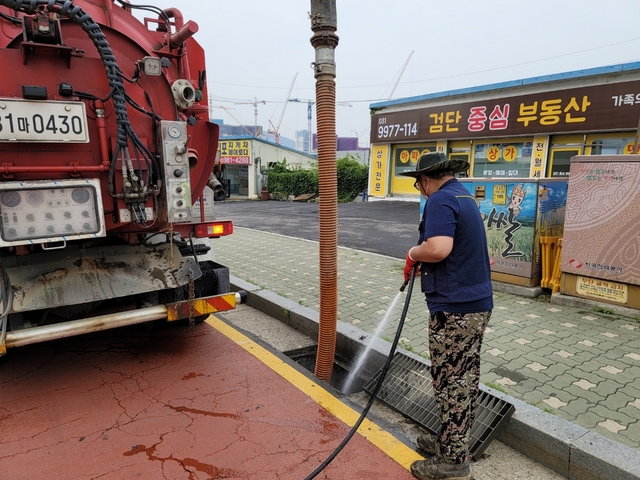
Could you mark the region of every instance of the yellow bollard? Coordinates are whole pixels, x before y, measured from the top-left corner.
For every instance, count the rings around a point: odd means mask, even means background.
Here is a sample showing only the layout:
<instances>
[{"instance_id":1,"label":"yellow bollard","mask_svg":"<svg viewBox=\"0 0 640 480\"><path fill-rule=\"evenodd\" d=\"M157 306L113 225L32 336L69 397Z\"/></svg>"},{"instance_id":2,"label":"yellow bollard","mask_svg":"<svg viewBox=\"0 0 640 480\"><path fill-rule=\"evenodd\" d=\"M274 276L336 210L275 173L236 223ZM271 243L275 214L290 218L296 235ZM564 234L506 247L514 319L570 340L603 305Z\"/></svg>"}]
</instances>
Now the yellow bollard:
<instances>
[{"instance_id":1,"label":"yellow bollard","mask_svg":"<svg viewBox=\"0 0 640 480\"><path fill-rule=\"evenodd\" d=\"M541 258L542 268L540 284L542 288L551 288L551 282L556 254L557 246L557 242L562 237L548 236L540 236L541 250Z\"/></svg>"},{"instance_id":2,"label":"yellow bollard","mask_svg":"<svg viewBox=\"0 0 640 480\"><path fill-rule=\"evenodd\" d=\"M552 289L552 294L556 294L559 290L561 274L560 266L561 262L562 242L562 238L558 238L557 244L554 263L553 267L553 271L550 282L550 286Z\"/></svg>"}]
</instances>

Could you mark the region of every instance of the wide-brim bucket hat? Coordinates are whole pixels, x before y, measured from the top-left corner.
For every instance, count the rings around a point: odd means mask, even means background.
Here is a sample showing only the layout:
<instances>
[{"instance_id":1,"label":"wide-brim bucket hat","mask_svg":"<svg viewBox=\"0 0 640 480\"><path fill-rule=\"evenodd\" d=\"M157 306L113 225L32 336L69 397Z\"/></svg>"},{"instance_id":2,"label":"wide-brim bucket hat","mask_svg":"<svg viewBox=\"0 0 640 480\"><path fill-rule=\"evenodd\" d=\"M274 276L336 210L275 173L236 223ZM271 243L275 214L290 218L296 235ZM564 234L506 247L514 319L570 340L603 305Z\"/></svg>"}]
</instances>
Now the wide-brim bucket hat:
<instances>
[{"instance_id":1,"label":"wide-brim bucket hat","mask_svg":"<svg viewBox=\"0 0 640 480\"><path fill-rule=\"evenodd\" d=\"M413 171L402 172L399 175L417 178L422 175L444 171L453 171L453 173L463 172L469 169L470 165L468 161L459 159L449 159L442 153L427 153L420 157L416 165L416 169Z\"/></svg>"}]
</instances>

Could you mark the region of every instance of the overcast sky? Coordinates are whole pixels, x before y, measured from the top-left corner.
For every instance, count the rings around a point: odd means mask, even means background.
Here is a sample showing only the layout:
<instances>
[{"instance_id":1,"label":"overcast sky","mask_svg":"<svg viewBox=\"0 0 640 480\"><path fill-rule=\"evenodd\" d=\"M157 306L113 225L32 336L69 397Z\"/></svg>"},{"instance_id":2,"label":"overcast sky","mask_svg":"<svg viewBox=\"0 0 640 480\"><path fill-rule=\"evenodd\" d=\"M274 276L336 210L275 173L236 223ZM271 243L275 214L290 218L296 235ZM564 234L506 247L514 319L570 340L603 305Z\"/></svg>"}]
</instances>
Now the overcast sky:
<instances>
[{"instance_id":1,"label":"overcast sky","mask_svg":"<svg viewBox=\"0 0 640 480\"><path fill-rule=\"evenodd\" d=\"M640 14L640 0L392 0L336 0L339 44L336 50L337 78L337 101L352 105L336 107L337 133L341 136L359 136L361 147L369 144L369 104L390 98L399 98L601 66L640 61L640 31L636 28ZM286 105L280 129L280 135L293 139L297 130L307 129L307 100L315 100L315 80L310 65L316 58L310 42L310 0L180 0L147 0L143 2L163 8L177 7L187 20L194 20L200 26L196 38L206 50L208 86L213 105L229 109L214 108L213 118L222 118L227 124L254 124L254 101L259 101L257 123L267 130L270 120L276 127ZM291 97L305 100L300 103L286 102L288 89L297 73ZM314 107L312 126L316 132ZM398 83L398 78L406 63L406 67Z\"/></svg>"}]
</instances>

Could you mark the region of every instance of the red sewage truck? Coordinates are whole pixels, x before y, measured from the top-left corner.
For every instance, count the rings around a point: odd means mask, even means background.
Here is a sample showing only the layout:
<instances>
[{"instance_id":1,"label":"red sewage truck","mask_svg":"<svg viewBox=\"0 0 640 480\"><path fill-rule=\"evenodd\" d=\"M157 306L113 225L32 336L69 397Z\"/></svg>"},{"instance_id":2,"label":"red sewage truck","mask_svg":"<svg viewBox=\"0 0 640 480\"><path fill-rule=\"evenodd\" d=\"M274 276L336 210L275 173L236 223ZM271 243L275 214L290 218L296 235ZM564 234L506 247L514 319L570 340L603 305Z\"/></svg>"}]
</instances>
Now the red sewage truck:
<instances>
[{"instance_id":1,"label":"red sewage truck","mask_svg":"<svg viewBox=\"0 0 640 480\"><path fill-rule=\"evenodd\" d=\"M0 0L0 356L8 348L146 321L189 319L191 325L215 311L235 308L237 294L230 293L228 269L214 262L210 239L232 233L232 222L216 221L213 211L213 192L222 188L216 159L219 127L209 121L204 51L193 37L199 26L191 20L185 22L179 10L132 4L125 0ZM136 7L151 15L140 22L132 13Z\"/></svg>"}]
</instances>

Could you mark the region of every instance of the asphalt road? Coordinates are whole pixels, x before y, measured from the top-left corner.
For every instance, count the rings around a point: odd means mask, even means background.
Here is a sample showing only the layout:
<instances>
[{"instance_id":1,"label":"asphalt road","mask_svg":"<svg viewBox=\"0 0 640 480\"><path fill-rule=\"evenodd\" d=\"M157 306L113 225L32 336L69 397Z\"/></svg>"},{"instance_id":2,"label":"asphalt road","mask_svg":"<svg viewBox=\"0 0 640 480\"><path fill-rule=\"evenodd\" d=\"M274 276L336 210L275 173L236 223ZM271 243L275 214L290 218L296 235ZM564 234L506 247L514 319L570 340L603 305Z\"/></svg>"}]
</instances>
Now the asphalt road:
<instances>
[{"instance_id":1,"label":"asphalt road","mask_svg":"<svg viewBox=\"0 0 640 480\"><path fill-rule=\"evenodd\" d=\"M362 250L403 259L407 250L416 244L418 237L419 211L419 203L407 201L373 201L338 204L338 242L339 246ZM254 229L299 238L318 241L319 204L314 202L260 201L247 200L216 202L215 207L216 219L232 219L234 226Z\"/></svg>"}]
</instances>

